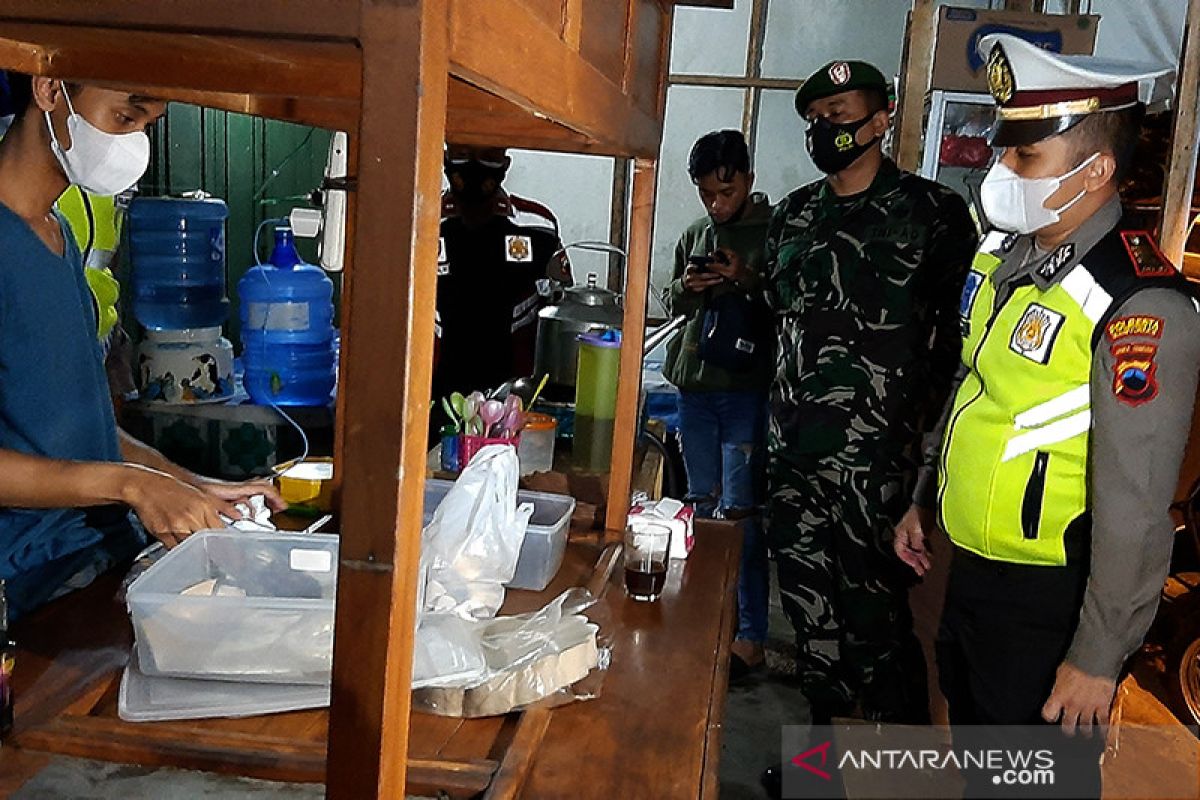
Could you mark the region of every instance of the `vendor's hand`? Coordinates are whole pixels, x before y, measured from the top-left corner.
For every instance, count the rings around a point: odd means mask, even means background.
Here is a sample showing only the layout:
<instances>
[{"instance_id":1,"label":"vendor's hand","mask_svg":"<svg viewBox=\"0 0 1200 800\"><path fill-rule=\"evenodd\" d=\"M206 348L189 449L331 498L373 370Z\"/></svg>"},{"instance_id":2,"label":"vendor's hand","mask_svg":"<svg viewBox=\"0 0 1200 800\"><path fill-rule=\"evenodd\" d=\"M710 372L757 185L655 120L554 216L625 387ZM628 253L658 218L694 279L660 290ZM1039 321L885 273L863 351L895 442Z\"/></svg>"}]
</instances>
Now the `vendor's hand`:
<instances>
[{"instance_id":1,"label":"vendor's hand","mask_svg":"<svg viewBox=\"0 0 1200 800\"><path fill-rule=\"evenodd\" d=\"M275 512L287 510L287 504L269 479L261 479L242 482L231 482L208 478L199 478L194 485L203 492L217 499L235 504L242 503L249 504L250 498L256 495L262 495L268 508ZM240 519L242 514L236 514L231 518Z\"/></svg>"},{"instance_id":2,"label":"vendor's hand","mask_svg":"<svg viewBox=\"0 0 1200 800\"><path fill-rule=\"evenodd\" d=\"M1115 680L1091 675L1064 661L1058 668L1054 687L1042 710L1043 719L1050 723L1059 721L1064 732L1073 736L1077 727L1087 736L1091 736L1094 723L1102 728L1107 725L1115 692Z\"/></svg>"},{"instance_id":3,"label":"vendor's hand","mask_svg":"<svg viewBox=\"0 0 1200 800\"><path fill-rule=\"evenodd\" d=\"M702 292L722 282L724 277L712 271L713 264L709 264L707 269L703 271L699 270L694 264L688 263L682 278L682 283L685 289L695 292Z\"/></svg>"},{"instance_id":4,"label":"vendor's hand","mask_svg":"<svg viewBox=\"0 0 1200 800\"><path fill-rule=\"evenodd\" d=\"M922 577L931 569L929 539L936 525L933 510L913 504L905 514L895 528L893 546L898 557L906 564L913 568L917 575Z\"/></svg>"},{"instance_id":5,"label":"vendor's hand","mask_svg":"<svg viewBox=\"0 0 1200 800\"><path fill-rule=\"evenodd\" d=\"M173 547L191 534L199 530L224 528L225 524L220 515L235 519L241 516L233 502L220 498L159 471L138 465L126 465L127 469L121 495L145 527L146 531L169 547Z\"/></svg>"},{"instance_id":6,"label":"vendor's hand","mask_svg":"<svg viewBox=\"0 0 1200 800\"><path fill-rule=\"evenodd\" d=\"M737 253L727 248L722 247L711 253L714 259L709 266L710 270L723 278L730 280L736 283L743 283L749 276L749 269Z\"/></svg>"}]
</instances>

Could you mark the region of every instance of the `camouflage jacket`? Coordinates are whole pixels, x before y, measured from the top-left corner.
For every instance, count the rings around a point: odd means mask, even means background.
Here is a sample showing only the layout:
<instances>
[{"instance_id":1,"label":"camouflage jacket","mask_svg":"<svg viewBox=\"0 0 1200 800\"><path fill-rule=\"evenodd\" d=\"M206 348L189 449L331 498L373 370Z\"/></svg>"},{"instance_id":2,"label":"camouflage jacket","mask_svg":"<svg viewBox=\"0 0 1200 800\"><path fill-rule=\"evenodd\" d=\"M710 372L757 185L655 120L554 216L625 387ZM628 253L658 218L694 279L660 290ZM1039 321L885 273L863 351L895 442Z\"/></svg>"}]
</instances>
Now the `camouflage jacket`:
<instances>
[{"instance_id":1,"label":"camouflage jacket","mask_svg":"<svg viewBox=\"0 0 1200 800\"><path fill-rule=\"evenodd\" d=\"M767 299L775 311L778 342L775 379L772 386L769 444L772 455L802 465L831 460L847 469L889 468L915 457L919 433L935 423L956 367L961 342L958 311L962 286L979 237L964 201L948 188L900 169L886 159L870 187L861 194L839 198L824 180L797 189L776 206L767 238Z\"/></svg>"}]
</instances>

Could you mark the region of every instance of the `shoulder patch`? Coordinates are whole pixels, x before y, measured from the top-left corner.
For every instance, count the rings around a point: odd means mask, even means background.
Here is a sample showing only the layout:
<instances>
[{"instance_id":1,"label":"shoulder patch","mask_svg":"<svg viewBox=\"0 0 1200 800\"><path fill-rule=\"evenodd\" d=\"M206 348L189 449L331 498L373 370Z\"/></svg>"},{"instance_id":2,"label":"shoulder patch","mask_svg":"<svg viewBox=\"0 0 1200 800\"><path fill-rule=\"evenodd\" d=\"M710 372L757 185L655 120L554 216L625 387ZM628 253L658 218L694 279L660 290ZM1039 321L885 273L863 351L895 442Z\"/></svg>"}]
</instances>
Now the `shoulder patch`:
<instances>
[{"instance_id":1,"label":"shoulder patch","mask_svg":"<svg viewBox=\"0 0 1200 800\"><path fill-rule=\"evenodd\" d=\"M1169 277L1177 274L1177 270L1161 251L1158 247L1150 233L1146 231L1122 231L1120 234L1122 242L1138 276L1142 278L1152 278Z\"/></svg>"},{"instance_id":2,"label":"shoulder patch","mask_svg":"<svg viewBox=\"0 0 1200 800\"><path fill-rule=\"evenodd\" d=\"M1161 338L1165 322L1160 316L1135 315L1117 318L1108 323L1106 327L1106 335L1111 342L1130 337L1136 337Z\"/></svg>"},{"instance_id":3,"label":"shoulder patch","mask_svg":"<svg viewBox=\"0 0 1200 800\"><path fill-rule=\"evenodd\" d=\"M1113 392L1119 401L1135 407L1149 402L1155 398L1158 389L1155 358L1158 345L1151 343L1131 343L1112 346L1111 352L1115 360L1114 366Z\"/></svg>"}]
</instances>

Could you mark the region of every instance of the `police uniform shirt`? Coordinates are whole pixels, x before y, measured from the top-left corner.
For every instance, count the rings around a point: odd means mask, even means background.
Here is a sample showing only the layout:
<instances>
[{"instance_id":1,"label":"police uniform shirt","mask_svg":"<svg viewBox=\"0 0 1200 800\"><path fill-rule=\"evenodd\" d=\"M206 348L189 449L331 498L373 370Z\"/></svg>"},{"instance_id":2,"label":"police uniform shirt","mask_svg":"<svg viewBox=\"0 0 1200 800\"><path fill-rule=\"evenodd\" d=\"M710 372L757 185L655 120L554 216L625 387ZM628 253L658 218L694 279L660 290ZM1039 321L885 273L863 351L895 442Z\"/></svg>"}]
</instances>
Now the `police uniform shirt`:
<instances>
[{"instance_id":1,"label":"police uniform shirt","mask_svg":"<svg viewBox=\"0 0 1200 800\"><path fill-rule=\"evenodd\" d=\"M1090 558L1090 574L1077 628L1067 659L1088 674L1115 679L1124 661L1139 645L1154 616L1171 553L1174 526L1169 513L1190 428L1200 360L1200 306L1186 293L1152 284L1127 296L1110 310L1096 342L1089 376L1091 416L1089 467L1090 550L1075 557ZM1018 284L1031 282L1042 290L1062 281L1075 265L1085 260L1090 271L1132 269L1142 278L1167 278L1176 272L1158 252L1147 233L1120 231L1121 205L1115 197L1051 252L1037 252L1033 236L992 232L983 247L999 247L1002 264L994 271L997 309ZM936 473L926 466L913 499L924 508L935 505ZM927 465L932 463L937 447L927 453Z\"/></svg>"},{"instance_id":2,"label":"police uniform shirt","mask_svg":"<svg viewBox=\"0 0 1200 800\"><path fill-rule=\"evenodd\" d=\"M546 208L532 201L502 193L496 199L495 213L480 227L467 228L449 196L444 199L439 248L436 310L439 351L434 378L434 397L441 397L453 391L485 390L510 379L532 374L538 310L545 304L550 288L549 278L560 278L557 254L561 248L555 218Z\"/></svg>"}]
</instances>

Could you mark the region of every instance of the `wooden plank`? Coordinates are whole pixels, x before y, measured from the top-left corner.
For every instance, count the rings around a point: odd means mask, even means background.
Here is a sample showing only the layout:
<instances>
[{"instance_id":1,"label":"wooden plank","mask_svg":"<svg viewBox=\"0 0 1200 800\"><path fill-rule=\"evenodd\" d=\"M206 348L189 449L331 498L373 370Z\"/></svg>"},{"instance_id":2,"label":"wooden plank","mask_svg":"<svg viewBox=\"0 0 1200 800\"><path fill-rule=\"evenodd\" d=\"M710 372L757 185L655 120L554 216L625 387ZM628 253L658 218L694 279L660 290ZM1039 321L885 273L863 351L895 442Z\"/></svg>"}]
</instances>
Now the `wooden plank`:
<instances>
[{"instance_id":1,"label":"wooden plank","mask_svg":"<svg viewBox=\"0 0 1200 800\"><path fill-rule=\"evenodd\" d=\"M705 743L704 768L700 795L703 800L717 800L720 792L719 765L723 727L720 722L723 718L727 695L726 691L714 691L711 696L710 706L708 715L709 721ZM717 642L732 642L736 634L736 603L729 603L723 608L720 625ZM730 657L718 657L714 665L713 686L726 687L729 681ZM732 563L740 566L742 544L740 540L737 549L727 554Z\"/></svg>"},{"instance_id":2,"label":"wooden plank","mask_svg":"<svg viewBox=\"0 0 1200 800\"><path fill-rule=\"evenodd\" d=\"M595 144L582 134L544 118L537 117L488 92L461 79L453 78L449 84L449 101L446 125L446 135L449 140L462 144L515 147L577 152Z\"/></svg>"},{"instance_id":3,"label":"wooden plank","mask_svg":"<svg viewBox=\"0 0 1200 800\"><path fill-rule=\"evenodd\" d=\"M1173 124L1171 153L1164 185L1160 241L1164 253L1174 264L1182 266L1184 249L1192 224L1191 204L1196 173L1197 139L1200 132L1200 6L1200 0L1189 0L1185 34L1175 97L1177 109Z\"/></svg>"},{"instance_id":4,"label":"wooden plank","mask_svg":"<svg viewBox=\"0 0 1200 800\"><path fill-rule=\"evenodd\" d=\"M384 0L364 0L362 106L359 143L359 170L356 208L354 262L346 266L342 351L343 437L341 541L328 766L328 796L333 800L404 796L413 643L433 344L433 316L447 91L447 0L418 0L402 5Z\"/></svg>"},{"instance_id":5,"label":"wooden plank","mask_svg":"<svg viewBox=\"0 0 1200 800\"><path fill-rule=\"evenodd\" d=\"M514 800L519 797L532 768L532 764L551 721L551 712L548 708L537 706L522 712L515 736L507 748L502 762L484 796L484 800Z\"/></svg>"},{"instance_id":6,"label":"wooden plank","mask_svg":"<svg viewBox=\"0 0 1200 800\"><path fill-rule=\"evenodd\" d=\"M895 127L896 137L894 156L896 163L903 169L914 171L919 167L921 152L924 102L931 74L936 31L937 4L935 0L913 0L913 6L908 18L900 76L898 116Z\"/></svg>"},{"instance_id":7,"label":"wooden plank","mask_svg":"<svg viewBox=\"0 0 1200 800\"><path fill-rule=\"evenodd\" d=\"M195 32L256 33L272 36L328 37L350 39L359 35L359 0L222 0L219 13L215 13L211 0L122 0L118 2L98 2L94 0L8 0L4 3L6 15L32 21L53 22L123 29L142 28Z\"/></svg>"},{"instance_id":8,"label":"wooden plank","mask_svg":"<svg viewBox=\"0 0 1200 800\"><path fill-rule=\"evenodd\" d=\"M251 39L229 36L210 36L125 29L117 36L108 28L18 23L5 16L0 31L0 60L6 67L36 75L210 91L352 100L358 97L361 66L358 50L351 43L301 42L281 39Z\"/></svg>"},{"instance_id":9,"label":"wooden plank","mask_svg":"<svg viewBox=\"0 0 1200 800\"><path fill-rule=\"evenodd\" d=\"M656 185L656 162L648 160L638 160L635 165L632 187L632 217L626 275L624 313L612 456L605 526L611 538L618 538L624 529L628 510L632 478L634 449L638 431L642 368L642 351L645 335L653 226L653 208Z\"/></svg>"},{"instance_id":10,"label":"wooden plank","mask_svg":"<svg viewBox=\"0 0 1200 800\"><path fill-rule=\"evenodd\" d=\"M614 84L620 85L623 79L629 18L627 12L629 0L618 3L608 0L582 0L578 14L581 38L579 45L580 54Z\"/></svg>"},{"instance_id":11,"label":"wooden plank","mask_svg":"<svg viewBox=\"0 0 1200 800\"><path fill-rule=\"evenodd\" d=\"M524 109L567 126L599 144L595 152L653 157L657 154L661 132L661 110L655 111L653 102L641 107L593 66L580 59L577 53L528 8L514 3L496 4L488 0L456 0L451 7L451 73ZM660 75L661 62L654 65L655 75Z\"/></svg>"},{"instance_id":12,"label":"wooden plank","mask_svg":"<svg viewBox=\"0 0 1200 800\"><path fill-rule=\"evenodd\" d=\"M736 88L740 87L764 89L795 90L803 83L803 79L753 77L728 77L712 75L672 74L669 79L670 85L707 86L725 88L732 87Z\"/></svg>"}]
</instances>

